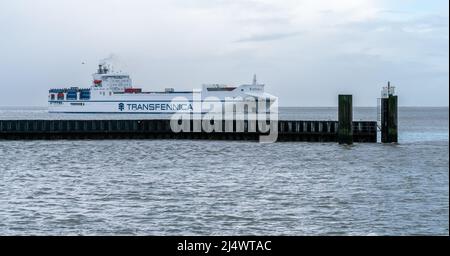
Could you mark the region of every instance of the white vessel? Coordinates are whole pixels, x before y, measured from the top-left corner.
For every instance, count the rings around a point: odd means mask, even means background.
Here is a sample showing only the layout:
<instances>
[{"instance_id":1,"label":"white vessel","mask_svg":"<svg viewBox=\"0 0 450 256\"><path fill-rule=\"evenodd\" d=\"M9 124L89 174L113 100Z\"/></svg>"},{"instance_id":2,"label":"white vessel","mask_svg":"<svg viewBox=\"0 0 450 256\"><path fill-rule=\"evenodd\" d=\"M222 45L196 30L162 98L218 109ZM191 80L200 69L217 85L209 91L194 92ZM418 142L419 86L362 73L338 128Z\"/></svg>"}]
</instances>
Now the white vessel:
<instances>
[{"instance_id":1,"label":"white vessel","mask_svg":"<svg viewBox=\"0 0 450 256\"><path fill-rule=\"evenodd\" d=\"M125 73L110 71L113 69L109 65L101 64L93 77L92 85L88 88L73 87L58 89L50 89L48 99L49 106L48 111L52 113L128 113L167 114L180 112L187 113L200 113L211 112L212 105L214 105L214 109L221 108L227 104L235 102L247 103L260 102L259 106L263 106L263 109L257 107L252 111L257 112L267 112L269 107L277 99L274 96L264 92L264 84L258 84L254 75L253 84L246 84L238 86L230 86L218 84L209 84L203 85L201 90L183 91L177 91L172 88L167 88L161 92L152 91L146 92L132 86L132 81L129 75Z\"/></svg>"}]
</instances>

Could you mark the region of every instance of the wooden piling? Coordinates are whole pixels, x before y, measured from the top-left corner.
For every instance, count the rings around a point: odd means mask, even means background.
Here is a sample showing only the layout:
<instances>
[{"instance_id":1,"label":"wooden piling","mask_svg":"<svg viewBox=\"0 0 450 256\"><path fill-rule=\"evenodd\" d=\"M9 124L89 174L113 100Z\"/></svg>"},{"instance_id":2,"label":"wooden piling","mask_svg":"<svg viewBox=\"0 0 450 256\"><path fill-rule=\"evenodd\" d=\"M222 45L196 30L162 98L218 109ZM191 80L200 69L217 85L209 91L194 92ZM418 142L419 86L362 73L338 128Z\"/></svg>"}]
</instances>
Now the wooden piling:
<instances>
[{"instance_id":1,"label":"wooden piling","mask_svg":"<svg viewBox=\"0 0 450 256\"><path fill-rule=\"evenodd\" d=\"M352 95L339 95L338 100L339 100L338 107L338 135L337 139L339 144L353 144L353 128L352 99Z\"/></svg>"},{"instance_id":2,"label":"wooden piling","mask_svg":"<svg viewBox=\"0 0 450 256\"><path fill-rule=\"evenodd\" d=\"M389 95L388 98L381 99L381 143L398 143L398 97L393 95Z\"/></svg>"}]
</instances>

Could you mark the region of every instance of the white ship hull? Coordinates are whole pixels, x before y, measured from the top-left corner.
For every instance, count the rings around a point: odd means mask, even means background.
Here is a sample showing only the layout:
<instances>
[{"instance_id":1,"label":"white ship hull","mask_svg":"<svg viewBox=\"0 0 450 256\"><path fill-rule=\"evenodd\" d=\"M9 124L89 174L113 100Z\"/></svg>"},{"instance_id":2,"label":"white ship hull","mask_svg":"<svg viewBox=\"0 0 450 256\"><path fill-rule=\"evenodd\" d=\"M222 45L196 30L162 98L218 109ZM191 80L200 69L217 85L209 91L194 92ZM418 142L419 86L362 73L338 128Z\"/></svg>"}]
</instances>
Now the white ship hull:
<instances>
[{"instance_id":1,"label":"white ship hull","mask_svg":"<svg viewBox=\"0 0 450 256\"><path fill-rule=\"evenodd\" d=\"M225 109L239 109L240 107L248 109L248 108L253 108L260 109L253 112L268 112L271 103L265 102L258 106L257 102L253 101L224 101L218 100L196 101L170 100L140 100L136 101L116 100L106 100L104 101L49 101L48 113L114 113L137 114L162 114L185 113L207 113L224 112Z\"/></svg>"},{"instance_id":2,"label":"white ship hull","mask_svg":"<svg viewBox=\"0 0 450 256\"><path fill-rule=\"evenodd\" d=\"M134 102L118 101L106 101L102 102L88 101L82 102L61 102L56 105L50 104L48 112L51 113L133 113L137 114L141 113L150 114L167 114L179 112L202 112L193 109L191 110L186 106L179 108L173 106L178 106L178 103L162 101L138 101ZM188 103L189 105L193 105L192 103Z\"/></svg>"}]
</instances>

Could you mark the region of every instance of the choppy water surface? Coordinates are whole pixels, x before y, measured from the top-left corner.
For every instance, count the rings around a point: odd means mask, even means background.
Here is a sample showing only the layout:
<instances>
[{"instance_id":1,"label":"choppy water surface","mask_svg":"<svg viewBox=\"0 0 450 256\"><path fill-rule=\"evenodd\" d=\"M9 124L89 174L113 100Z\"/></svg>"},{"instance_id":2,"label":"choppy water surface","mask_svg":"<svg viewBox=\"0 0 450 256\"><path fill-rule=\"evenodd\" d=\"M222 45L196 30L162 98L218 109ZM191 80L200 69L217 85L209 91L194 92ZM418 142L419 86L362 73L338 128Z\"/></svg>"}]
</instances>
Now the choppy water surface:
<instances>
[{"instance_id":1,"label":"choppy water surface","mask_svg":"<svg viewBox=\"0 0 450 256\"><path fill-rule=\"evenodd\" d=\"M342 146L332 143L286 143L264 144L244 142L170 140L145 140L13 141L0 141L0 234L7 235L23 234L142 235L279 235L364 235L449 234L449 191L448 108L401 108L399 113L400 129L400 141L399 145L367 144L356 144L352 146ZM336 108L300 109L282 109L281 116L287 119L336 119ZM50 118L43 109L0 109L0 119ZM376 120L376 109L355 109L355 119Z\"/></svg>"}]
</instances>

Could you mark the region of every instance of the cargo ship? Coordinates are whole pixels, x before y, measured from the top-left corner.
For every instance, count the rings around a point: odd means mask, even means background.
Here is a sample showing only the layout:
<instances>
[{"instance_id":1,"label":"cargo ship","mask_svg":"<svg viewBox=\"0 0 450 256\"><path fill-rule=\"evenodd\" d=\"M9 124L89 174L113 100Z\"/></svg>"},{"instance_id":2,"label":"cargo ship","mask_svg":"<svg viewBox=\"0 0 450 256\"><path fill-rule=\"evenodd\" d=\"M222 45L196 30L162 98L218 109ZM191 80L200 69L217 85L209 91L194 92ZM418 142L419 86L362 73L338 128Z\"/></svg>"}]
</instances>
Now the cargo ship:
<instances>
[{"instance_id":1,"label":"cargo ship","mask_svg":"<svg viewBox=\"0 0 450 256\"><path fill-rule=\"evenodd\" d=\"M219 112L225 110L226 104L245 103L252 107L252 112L268 112L276 97L268 93L264 92L264 84L259 84L256 79L256 75L254 75L252 83L238 86L232 86L220 84L204 84L201 89L186 91L178 91L172 88L167 88L163 91L145 91L140 88L133 87L131 77L126 73L113 71L112 66L105 63L98 65L98 71L93 74L92 85L88 88L73 87L65 88L54 88L49 90L48 101L48 113L135 113L158 114ZM248 108L244 111L249 111Z\"/></svg>"}]
</instances>

